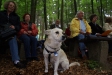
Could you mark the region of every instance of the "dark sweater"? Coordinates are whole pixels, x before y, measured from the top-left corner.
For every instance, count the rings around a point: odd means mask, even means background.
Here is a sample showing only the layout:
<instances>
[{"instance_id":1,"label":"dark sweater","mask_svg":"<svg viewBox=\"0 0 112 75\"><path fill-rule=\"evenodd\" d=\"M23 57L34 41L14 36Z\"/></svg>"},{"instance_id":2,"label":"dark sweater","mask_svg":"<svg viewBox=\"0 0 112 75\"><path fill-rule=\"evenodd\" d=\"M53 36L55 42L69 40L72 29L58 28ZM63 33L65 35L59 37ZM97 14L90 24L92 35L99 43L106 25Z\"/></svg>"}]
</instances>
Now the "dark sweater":
<instances>
[{"instance_id":1,"label":"dark sweater","mask_svg":"<svg viewBox=\"0 0 112 75\"><path fill-rule=\"evenodd\" d=\"M18 31L20 30L20 19L18 15L14 12L10 13L9 17L6 10L3 11L0 11L0 25L7 24L8 23L15 26L15 30Z\"/></svg>"},{"instance_id":2,"label":"dark sweater","mask_svg":"<svg viewBox=\"0 0 112 75\"><path fill-rule=\"evenodd\" d=\"M93 24L91 21L89 24L91 27L92 31L92 35L96 35L94 34L98 33L102 34L104 32L101 27L97 24Z\"/></svg>"},{"instance_id":3,"label":"dark sweater","mask_svg":"<svg viewBox=\"0 0 112 75\"><path fill-rule=\"evenodd\" d=\"M56 24L52 24L50 27L50 29L56 28L60 28L61 29L60 27L55 25Z\"/></svg>"}]
</instances>

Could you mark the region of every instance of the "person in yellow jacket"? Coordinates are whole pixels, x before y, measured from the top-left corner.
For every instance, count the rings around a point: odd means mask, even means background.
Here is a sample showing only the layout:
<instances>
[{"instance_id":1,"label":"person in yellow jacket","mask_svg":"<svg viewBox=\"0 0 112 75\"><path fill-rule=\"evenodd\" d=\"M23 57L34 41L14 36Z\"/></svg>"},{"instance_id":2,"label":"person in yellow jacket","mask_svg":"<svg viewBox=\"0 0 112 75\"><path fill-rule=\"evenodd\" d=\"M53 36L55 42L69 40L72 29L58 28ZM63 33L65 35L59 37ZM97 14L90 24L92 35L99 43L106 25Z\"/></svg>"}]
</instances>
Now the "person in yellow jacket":
<instances>
[{"instance_id":1,"label":"person in yellow jacket","mask_svg":"<svg viewBox=\"0 0 112 75\"><path fill-rule=\"evenodd\" d=\"M84 14L84 12L82 11L78 11L75 18L72 19L70 26L71 35L69 36L72 38L76 37L78 40L84 39L85 37L85 35L90 35L91 33L91 28L87 21L84 19L83 20ZM86 59L87 57L85 53L86 46L85 46L84 42L79 42L79 47L82 54L83 59Z\"/></svg>"}]
</instances>

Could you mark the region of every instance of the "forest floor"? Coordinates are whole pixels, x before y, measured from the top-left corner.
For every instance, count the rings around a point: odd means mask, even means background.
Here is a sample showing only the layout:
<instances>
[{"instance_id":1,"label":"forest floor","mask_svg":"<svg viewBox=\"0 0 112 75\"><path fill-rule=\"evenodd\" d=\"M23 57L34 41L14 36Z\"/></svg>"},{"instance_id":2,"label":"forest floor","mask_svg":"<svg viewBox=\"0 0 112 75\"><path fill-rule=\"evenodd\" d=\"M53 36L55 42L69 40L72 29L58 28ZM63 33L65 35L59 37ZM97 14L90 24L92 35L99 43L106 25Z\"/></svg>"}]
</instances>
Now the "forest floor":
<instances>
[{"instance_id":1,"label":"forest floor","mask_svg":"<svg viewBox=\"0 0 112 75\"><path fill-rule=\"evenodd\" d=\"M11 60L11 58L10 54L3 54L1 55L0 53L0 75L53 75L53 68L49 68L49 72L45 74L44 71L44 66L45 68L44 63L43 55L41 54L39 55L40 61L33 61L28 63L26 67L27 68L21 69L19 69L14 66ZM111 69L109 70L102 70L102 69L101 67L94 69L92 69L88 68L87 64L88 63L84 61L80 58L72 58L68 56L68 58L70 62L70 63L74 61L78 61L81 65L82 66L73 66L68 69L70 70L67 70L62 73L58 72L59 74L60 75L112 75L112 71ZM108 62L111 64L112 60L112 58L109 58Z\"/></svg>"}]
</instances>

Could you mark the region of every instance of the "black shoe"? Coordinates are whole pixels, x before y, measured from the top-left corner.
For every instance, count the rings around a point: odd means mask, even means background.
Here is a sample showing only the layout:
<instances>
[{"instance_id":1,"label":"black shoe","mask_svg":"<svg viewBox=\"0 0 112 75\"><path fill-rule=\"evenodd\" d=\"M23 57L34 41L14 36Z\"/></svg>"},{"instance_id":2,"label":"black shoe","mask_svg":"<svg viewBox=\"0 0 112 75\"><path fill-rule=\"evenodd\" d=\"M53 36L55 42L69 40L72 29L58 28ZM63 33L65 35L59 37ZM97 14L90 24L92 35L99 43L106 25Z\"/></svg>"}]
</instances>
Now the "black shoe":
<instances>
[{"instance_id":1,"label":"black shoe","mask_svg":"<svg viewBox=\"0 0 112 75\"><path fill-rule=\"evenodd\" d=\"M16 66L18 68L25 68L25 65L20 62L19 62L16 64L13 65Z\"/></svg>"},{"instance_id":2,"label":"black shoe","mask_svg":"<svg viewBox=\"0 0 112 75\"><path fill-rule=\"evenodd\" d=\"M31 57L27 57L26 59L27 63L30 62L31 62Z\"/></svg>"},{"instance_id":3,"label":"black shoe","mask_svg":"<svg viewBox=\"0 0 112 75\"><path fill-rule=\"evenodd\" d=\"M36 57L32 57L32 60L39 61L41 61Z\"/></svg>"}]
</instances>

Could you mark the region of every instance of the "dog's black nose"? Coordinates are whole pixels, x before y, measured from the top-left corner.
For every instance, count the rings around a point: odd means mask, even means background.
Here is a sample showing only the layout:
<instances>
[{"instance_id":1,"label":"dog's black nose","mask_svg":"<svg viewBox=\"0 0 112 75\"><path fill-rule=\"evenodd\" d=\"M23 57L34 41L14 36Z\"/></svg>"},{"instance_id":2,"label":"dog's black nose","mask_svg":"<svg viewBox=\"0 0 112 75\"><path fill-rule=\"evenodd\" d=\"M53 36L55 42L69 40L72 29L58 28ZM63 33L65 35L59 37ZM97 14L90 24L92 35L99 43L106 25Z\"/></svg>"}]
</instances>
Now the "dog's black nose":
<instances>
[{"instance_id":1,"label":"dog's black nose","mask_svg":"<svg viewBox=\"0 0 112 75\"><path fill-rule=\"evenodd\" d=\"M66 36L62 36L62 40L65 40L66 38Z\"/></svg>"}]
</instances>

